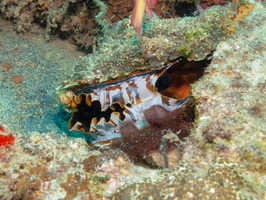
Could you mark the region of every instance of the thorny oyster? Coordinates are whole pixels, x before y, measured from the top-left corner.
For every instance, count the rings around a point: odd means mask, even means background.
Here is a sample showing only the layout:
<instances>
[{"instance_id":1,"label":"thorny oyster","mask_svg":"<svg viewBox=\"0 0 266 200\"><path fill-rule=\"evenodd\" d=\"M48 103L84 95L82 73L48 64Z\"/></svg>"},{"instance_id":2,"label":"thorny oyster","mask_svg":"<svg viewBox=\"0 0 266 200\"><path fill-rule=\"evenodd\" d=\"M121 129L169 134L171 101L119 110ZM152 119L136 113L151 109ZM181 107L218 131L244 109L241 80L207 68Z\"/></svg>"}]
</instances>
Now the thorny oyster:
<instances>
[{"instance_id":1,"label":"thorny oyster","mask_svg":"<svg viewBox=\"0 0 266 200\"><path fill-rule=\"evenodd\" d=\"M120 128L126 126L130 121L134 123L135 127L139 130L143 129L147 124L152 123L154 124L159 123L151 119L144 114L155 108L164 109L169 112L175 111L178 112L183 112L185 108L183 105L188 104L190 84L202 76L204 69L210 61L210 55L207 58L201 61L189 61L185 58L181 57L159 69L150 71L146 70L132 72L129 76L122 79L117 78L109 81L96 84L89 84L88 82L80 81L76 84L68 84L61 86L58 90L59 96L62 102L72 114L69 124L71 130L83 131L89 133L95 133L96 141L103 141L118 137L121 137ZM156 120L161 120L158 115ZM165 128L171 128L170 126Z\"/></svg>"},{"instance_id":2,"label":"thorny oyster","mask_svg":"<svg viewBox=\"0 0 266 200\"><path fill-rule=\"evenodd\" d=\"M141 42L133 44L131 38L130 42L127 37L131 32L127 29L112 36L109 32L105 33L105 43L102 44L100 50L93 55L81 60L81 64L77 70L82 77L77 77L78 81L72 82L67 82L62 86L58 88L58 93L62 102L72 114L69 125L71 130L83 131L89 133L101 133L96 136L96 141L108 140L116 137L120 137L121 132L129 121L134 124L136 132L144 128L148 124L158 124L160 119L158 115L156 120L151 119L144 113L148 110L154 109L153 105L162 107L171 112L175 111L184 112L181 106L187 103L189 98L185 98L188 94L190 85L202 75L204 66L209 63L209 54L213 51L218 43L235 30L235 26L239 20L246 16L253 6L239 6L238 12L233 12L229 5L226 7L217 7L209 9L198 17L193 18L164 20L154 19L149 28L145 33ZM161 64L171 60L171 64L165 65ZM117 35L122 35L125 37L121 40ZM161 43L162 38L166 43ZM178 93L183 90L183 95ZM177 26L177 30L172 28Z\"/></svg>"}]
</instances>

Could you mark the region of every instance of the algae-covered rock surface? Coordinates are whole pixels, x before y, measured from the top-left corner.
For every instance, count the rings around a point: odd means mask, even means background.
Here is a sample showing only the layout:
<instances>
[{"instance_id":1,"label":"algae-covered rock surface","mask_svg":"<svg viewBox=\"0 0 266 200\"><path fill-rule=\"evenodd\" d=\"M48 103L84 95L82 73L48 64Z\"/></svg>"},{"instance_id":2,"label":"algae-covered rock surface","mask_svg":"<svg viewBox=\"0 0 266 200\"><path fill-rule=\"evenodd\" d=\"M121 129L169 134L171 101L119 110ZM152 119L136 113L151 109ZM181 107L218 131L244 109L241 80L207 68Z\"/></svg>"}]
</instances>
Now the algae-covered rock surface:
<instances>
[{"instance_id":1,"label":"algae-covered rock surface","mask_svg":"<svg viewBox=\"0 0 266 200\"><path fill-rule=\"evenodd\" d=\"M105 30L103 35L99 38L97 50L92 55L87 55L65 41L52 37L50 43L45 42L45 29L37 27L34 32L18 34L13 31L14 27L11 23L1 20L0 43L1 54L0 63L0 199L139 199L266 199L266 46L266 15L265 2L250 2L246 1L211 7L194 17L162 19L156 16L151 19L145 18L141 40L137 38L134 28L128 26L129 18L124 18L113 25L112 30ZM141 161L135 163L131 157L120 149L110 147L105 142L93 145L87 142L86 133L71 133L67 128L68 114L64 112L56 93L56 89L64 80L66 84L80 84L79 80L103 80L123 74L128 75L132 70L143 68L153 69L161 66L166 62L182 55L192 60L200 60L211 53L213 58L201 78L192 85L191 95L195 100L195 119L189 136L169 152L165 153L162 148L153 151ZM132 150L142 145L132 143ZM166 130L166 135L170 137L171 133Z\"/></svg>"},{"instance_id":2,"label":"algae-covered rock surface","mask_svg":"<svg viewBox=\"0 0 266 200\"><path fill-rule=\"evenodd\" d=\"M181 56L185 56L190 60L202 60L215 49L218 43L226 38L231 32L236 23L234 19L241 12L236 9L247 9L246 14L252 8L252 4L250 7L236 8L230 4L225 7L219 6L212 7L201 14L197 17L190 17L167 19L160 19L157 17L150 19L146 18L144 26L144 31L139 41L133 27L129 27L129 19L122 20L115 25L114 30L106 31L105 36L100 41L100 48L92 55L80 59L80 65L76 67L77 78L83 78L91 81L96 79L100 81L105 81L111 78L123 75L125 76L131 72L140 69L157 69L162 67L167 61L176 59Z\"/></svg>"}]
</instances>

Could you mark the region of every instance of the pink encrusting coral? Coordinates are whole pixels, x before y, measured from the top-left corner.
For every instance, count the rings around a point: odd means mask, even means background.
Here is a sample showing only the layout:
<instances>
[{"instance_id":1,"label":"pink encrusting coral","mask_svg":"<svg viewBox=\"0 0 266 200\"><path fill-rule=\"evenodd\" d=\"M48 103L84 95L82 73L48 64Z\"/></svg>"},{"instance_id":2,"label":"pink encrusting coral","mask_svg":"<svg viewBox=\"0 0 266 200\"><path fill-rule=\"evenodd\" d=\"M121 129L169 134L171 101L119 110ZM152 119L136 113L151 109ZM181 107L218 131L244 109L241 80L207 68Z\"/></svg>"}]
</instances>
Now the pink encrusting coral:
<instances>
[{"instance_id":1,"label":"pink encrusting coral","mask_svg":"<svg viewBox=\"0 0 266 200\"><path fill-rule=\"evenodd\" d=\"M0 147L6 145L13 145L15 140L15 138L11 133L8 135L5 134L6 131L4 127L0 125L0 132L4 132L4 134L0 133ZM0 156L1 158L1 153Z\"/></svg>"},{"instance_id":2,"label":"pink encrusting coral","mask_svg":"<svg viewBox=\"0 0 266 200\"><path fill-rule=\"evenodd\" d=\"M140 37L142 28L142 25L144 13L146 10L146 13L150 16L148 17L153 17L152 8L155 5L156 1L157 0L135 0L135 2L133 12L131 18L131 26L135 27L139 37Z\"/></svg>"}]
</instances>

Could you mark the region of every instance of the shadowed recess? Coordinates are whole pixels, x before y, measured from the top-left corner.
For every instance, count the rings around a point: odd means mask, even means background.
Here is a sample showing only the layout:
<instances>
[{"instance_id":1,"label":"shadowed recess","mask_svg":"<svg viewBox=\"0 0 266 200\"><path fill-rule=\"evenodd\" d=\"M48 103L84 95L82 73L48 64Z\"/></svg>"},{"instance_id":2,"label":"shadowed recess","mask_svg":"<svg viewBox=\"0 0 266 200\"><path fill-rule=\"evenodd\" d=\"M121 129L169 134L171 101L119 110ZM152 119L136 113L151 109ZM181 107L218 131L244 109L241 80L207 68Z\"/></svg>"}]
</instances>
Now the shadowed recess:
<instances>
[{"instance_id":1,"label":"shadowed recess","mask_svg":"<svg viewBox=\"0 0 266 200\"><path fill-rule=\"evenodd\" d=\"M190 84L191 84L198 80L204 73L204 69L209 65L211 61L210 57L209 55L206 59L199 61L189 61L185 58L181 59L172 66L161 75L158 79L155 85L158 89L158 90L162 95L176 99L182 99L188 96L189 94L190 88Z\"/></svg>"}]
</instances>

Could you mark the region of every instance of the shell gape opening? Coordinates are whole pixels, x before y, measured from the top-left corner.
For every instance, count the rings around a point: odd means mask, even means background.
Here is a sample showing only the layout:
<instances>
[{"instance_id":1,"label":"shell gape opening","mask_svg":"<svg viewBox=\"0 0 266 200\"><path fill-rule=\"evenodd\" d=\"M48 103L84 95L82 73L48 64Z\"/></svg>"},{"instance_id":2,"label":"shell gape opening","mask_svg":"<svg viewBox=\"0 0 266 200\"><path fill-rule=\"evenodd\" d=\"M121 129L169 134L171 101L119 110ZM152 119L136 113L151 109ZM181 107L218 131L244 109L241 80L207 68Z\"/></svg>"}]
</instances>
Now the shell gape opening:
<instances>
[{"instance_id":1,"label":"shell gape opening","mask_svg":"<svg viewBox=\"0 0 266 200\"><path fill-rule=\"evenodd\" d=\"M80 103L76 105L75 110L76 108L76 112L73 112L72 117L69 123L70 130L78 121L80 123L78 127L75 128L85 132L91 132L91 124L92 122L96 124L102 119L106 122L110 122L111 118L111 114L114 113L118 115L119 116L119 120L123 121L125 118L125 114L124 116L123 112L126 108L122 108L117 102L113 104L105 110L104 111L102 110L102 106L100 101L93 101L88 104L86 100L86 96L85 94L81 94L83 97Z\"/></svg>"},{"instance_id":2,"label":"shell gape opening","mask_svg":"<svg viewBox=\"0 0 266 200\"><path fill-rule=\"evenodd\" d=\"M122 127L128 124L133 123L136 130L141 131L148 127L157 127L158 123L162 129L168 128L176 132L181 126L190 127L183 125L193 123L189 120L187 121L183 119L184 113L189 113L187 118L194 118L190 108L192 105L189 100L191 85L201 77L203 76L205 68L212 62L209 55L204 60L198 61L190 61L186 58L182 57L170 62L159 70L146 71L142 73L137 73L125 78L116 80L109 82L104 82L97 84L81 84L77 87L72 87L65 96L66 102L72 115L69 124L69 129L90 133L97 132L98 135L103 135L102 139L105 140L105 136L110 139L112 133L116 137L120 137ZM167 115L163 117L172 122L161 124L162 119L159 120L158 113L151 117L147 113L153 112L153 109L163 109ZM170 124L176 124L175 128ZM177 119L181 120L178 122L174 121ZM171 118L172 115L176 117Z\"/></svg>"},{"instance_id":3,"label":"shell gape opening","mask_svg":"<svg viewBox=\"0 0 266 200\"><path fill-rule=\"evenodd\" d=\"M190 84L194 83L196 81L201 77L202 77L204 73L204 69L210 64L211 60L208 58L205 59L200 61L188 61L185 57L178 62L176 62L170 67L160 76L156 82L155 86L162 95L172 98L177 99L182 99L189 95L190 89Z\"/></svg>"}]
</instances>

